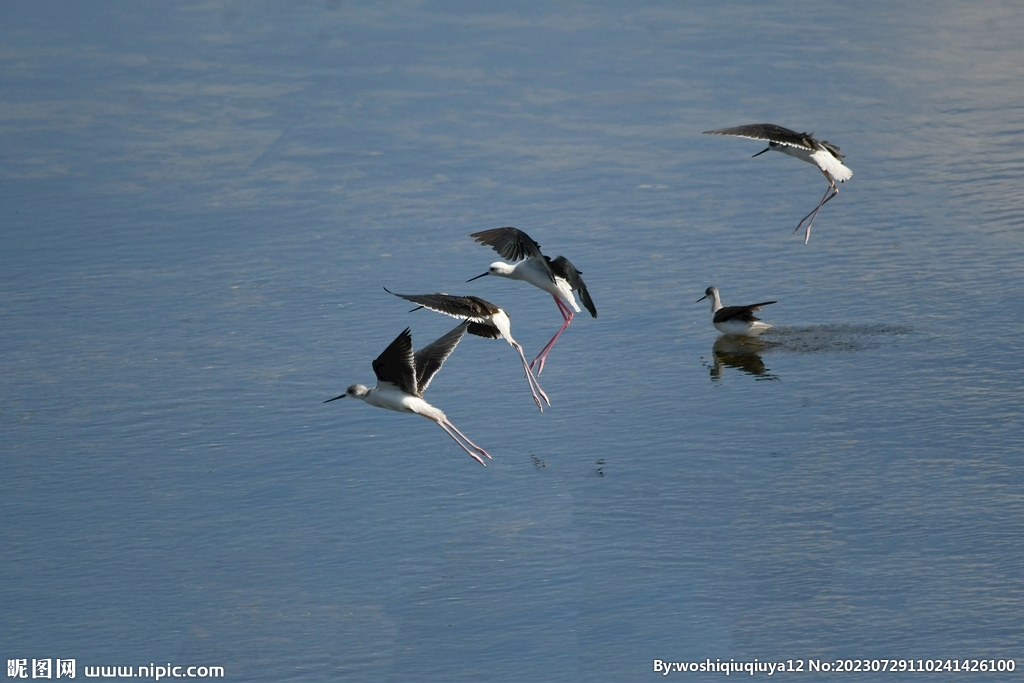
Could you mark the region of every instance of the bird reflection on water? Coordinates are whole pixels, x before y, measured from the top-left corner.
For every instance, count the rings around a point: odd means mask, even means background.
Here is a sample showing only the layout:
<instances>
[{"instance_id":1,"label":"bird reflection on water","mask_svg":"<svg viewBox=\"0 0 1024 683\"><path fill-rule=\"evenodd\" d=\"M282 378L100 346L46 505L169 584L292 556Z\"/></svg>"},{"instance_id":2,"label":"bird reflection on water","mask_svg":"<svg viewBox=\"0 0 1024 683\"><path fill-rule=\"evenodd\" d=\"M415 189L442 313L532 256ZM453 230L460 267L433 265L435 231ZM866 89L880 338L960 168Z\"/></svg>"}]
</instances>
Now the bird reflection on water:
<instances>
[{"instance_id":1,"label":"bird reflection on water","mask_svg":"<svg viewBox=\"0 0 1024 683\"><path fill-rule=\"evenodd\" d=\"M754 376L761 380L774 380L779 378L775 375L770 373L762 361L761 352L770 344L759 339L747 338L739 338L723 335L716 340L712 348L712 363L709 367L710 374L712 381L717 381L722 379L726 367L732 367Z\"/></svg>"},{"instance_id":2,"label":"bird reflection on water","mask_svg":"<svg viewBox=\"0 0 1024 683\"><path fill-rule=\"evenodd\" d=\"M760 380L775 380L780 378L764 365L762 355L766 353L810 354L858 352L904 342L912 335L920 342L928 338L907 326L883 324L844 324L840 325L819 325L799 327L774 327L759 338L731 337L727 335L719 336L712 348L712 364L707 364L712 381L722 380L726 367L735 368Z\"/></svg>"}]
</instances>

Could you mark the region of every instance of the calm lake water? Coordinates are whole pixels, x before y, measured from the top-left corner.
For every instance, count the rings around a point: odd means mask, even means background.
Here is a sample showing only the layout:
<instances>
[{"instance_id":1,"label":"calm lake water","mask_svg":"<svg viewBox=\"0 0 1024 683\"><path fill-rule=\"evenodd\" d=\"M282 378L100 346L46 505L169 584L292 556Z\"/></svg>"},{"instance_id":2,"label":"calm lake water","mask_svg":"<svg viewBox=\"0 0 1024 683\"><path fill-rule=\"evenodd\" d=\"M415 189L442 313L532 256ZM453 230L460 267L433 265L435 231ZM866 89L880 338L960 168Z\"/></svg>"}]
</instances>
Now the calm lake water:
<instances>
[{"instance_id":1,"label":"calm lake water","mask_svg":"<svg viewBox=\"0 0 1024 683\"><path fill-rule=\"evenodd\" d=\"M652 681L654 660L983 659L1024 661L1024 336L1024 9L1012 2L906 4L446 3L324 3L3 3L0 15L0 653L8 659L75 659L81 679L89 666L223 665L228 681ZM348 401L322 404L354 381L373 385L372 359L407 325L418 348L452 328L453 321L383 292L475 294L505 307L530 358L562 324L549 295L498 277L464 283L498 258L466 235L509 224L582 269L600 316L578 315L552 352L540 381L553 403L543 415L532 404L516 356L505 342L466 337L426 395L495 459L482 469L430 422ZM826 189L818 170L748 140L700 135L703 130L756 122L773 122L838 143L854 176L820 212L808 245L791 231ZM756 347L718 339L702 292L716 284L727 305L777 299L760 316L776 326ZM1020 680L1017 673L846 674L859 680ZM838 674L775 674L796 681L838 680ZM672 680L720 680L724 674L672 673Z\"/></svg>"}]
</instances>

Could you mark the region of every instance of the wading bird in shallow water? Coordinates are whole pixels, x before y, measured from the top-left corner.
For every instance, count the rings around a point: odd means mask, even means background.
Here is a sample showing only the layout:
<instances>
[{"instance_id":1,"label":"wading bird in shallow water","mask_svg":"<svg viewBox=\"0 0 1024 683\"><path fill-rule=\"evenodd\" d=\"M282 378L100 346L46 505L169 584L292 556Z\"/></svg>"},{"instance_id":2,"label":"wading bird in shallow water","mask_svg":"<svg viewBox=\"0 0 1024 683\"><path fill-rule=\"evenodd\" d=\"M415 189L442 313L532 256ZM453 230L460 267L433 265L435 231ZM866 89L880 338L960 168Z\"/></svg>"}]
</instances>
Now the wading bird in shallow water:
<instances>
[{"instance_id":1,"label":"wading bird in shallow water","mask_svg":"<svg viewBox=\"0 0 1024 683\"><path fill-rule=\"evenodd\" d=\"M839 193L834 181L844 182L852 177L852 171L843 164L844 155L840 154L840 148L826 141L819 141L813 137L813 133L800 133L772 124L751 124L735 127L705 131L705 134L711 134L741 137L769 142L767 148L752 156L755 157L772 149L797 158L814 165L819 168L828 181L829 186L818 205L799 222L794 233L808 220L805 235L805 245L809 240L811 227L818 212L825 203Z\"/></svg>"},{"instance_id":2,"label":"wading bird in shallow water","mask_svg":"<svg viewBox=\"0 0 1024 683\"><path fill-rule=\"evenodd\" d=\"M492 339L504 338L518 353L523 365L533 399L538 407L543 412L542 398L550 407L550 400L539 384L525 358L522 348L512 337L510 331L510 318L504 310L494 304L474 296L459 297L442 293L419 295L398 294L384 288L389 293L434 311L469 321L468 333Z\"/></svg>"},{"instance_id":3,"label":"wading bird in shallow water","mask_svg":"<svg viewBox=\"0 0 1024 683\"><path fill-rule=\"evenodd\" d=\"M717 287L711 286L706 289L704 296L696 301L711 298L712 321L715 328L721 333L735 337L756 337L772 326L761 321L752 314L763 306L776 303L776 301L768 301L750 305L723 307Z\"/></svg>"},{"instance_id":4,"label":"wading bird in shallow water","mask_svg":"<svg viewBox=\"0 0 1024 683\"><path fill-rule=\"evenodd\" d=\"M486 246L490 246L505 259L518 262L514 264L499 262L492 263L488 271L467 281L471 281L487 275L491 275L524 281L551 294L563 318L563 325L530 364L531 369L538 364L537 375L542 373L546 358L560 335L569 325L575 312L581 312L572 292L578 291L583 304L593 317L597 318L597 311L578 270L562 255L552 260L541 253L539 245L524 232L513 227L503 227L470 234L474 240Z\"/></svg>"},{"instance_id":5,"label":"wading bird in shallow water","mask_svg":"<svg viewBox=\"0 0 1024 683\"><path fill-rule=\"evenodd\" d=\"M430 405L422 397L431 380L461 340L470 323L464 322L454 329L427 346L414 353L410 329L406 328L373 362L372 366L377 379L376 387L369 388L361 384L352 384L342 395L329 399L325 403L347 397L357 398L373 406L396 411L421 415L435 422L469 455L481 464L486 465L478 453L492 459L487 452L475 444L452 424L441 410Z\"/></svg>"}]
</instances>

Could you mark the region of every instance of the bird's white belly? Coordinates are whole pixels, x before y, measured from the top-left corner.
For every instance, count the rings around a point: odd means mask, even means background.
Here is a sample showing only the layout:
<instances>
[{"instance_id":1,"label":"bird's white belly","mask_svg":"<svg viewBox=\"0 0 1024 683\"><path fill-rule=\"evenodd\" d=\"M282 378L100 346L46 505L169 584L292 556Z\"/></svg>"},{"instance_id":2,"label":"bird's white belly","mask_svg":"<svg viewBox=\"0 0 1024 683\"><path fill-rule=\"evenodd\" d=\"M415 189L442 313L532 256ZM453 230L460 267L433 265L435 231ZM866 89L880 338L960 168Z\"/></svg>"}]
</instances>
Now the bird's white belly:
<instances>
[{"instance_id":1,"label":"bird's white belly","mask_svg":"<svg viewBox=\"0 0 1024 683\"><path fill-rule=\"evenodd\" d=\"M575 299L572 288L567 281L559 277L560 278L556 278L556 285L562 299L573 308L576 313L580 312L581 310Z\"/></svg>"},{"instance_id":2,"label":"bird's white belly","mask_svg":"<svg viewBox=\"0 0 1024 683\"><path fill-rule=\"evenodd\" d=\"M575 300L572 288L565 279L558 277L552 282L546 269L535 260L531 259L517 265L515 271L516 279L520 279L561 299L568 304L577 312L581 310Z\"/></svg>"},{"instance_id":3,"label":"bird's white belly","mask_svg":"<svg viewBox=\"0 0 1024 683\"><path fill-rule=\"evenodd\" d=\"M550 293L554 293L554 284L549 277L547 269L536 260L532 258L516 264L513 273L513 279L519 279Z\"/></svg>"},{"instance_id":4,"label":"bird's white belly","mask_svg":"<svg viewBox=\"0 0 1024 683\"><path fill-rule=\"evenodd\" d=\"M376 407L401 412L423 415L433 419L444 418L444 413L431 405L421 398L408 394L394 387L382 387L378 386L365 397L365 402Z\"/></svg>"},{"instance_id":5,"label":"bird's white belly","mask_svg":"<svg viewBox=\"0 0 1024 683\"><path fill-rule=\"evenodd\" d=\"M772 326L759 321L750 323L739 321L731 320L712 324L720 332L726 335L737 337L756 337Z\"/></svg>"}]
</instances>

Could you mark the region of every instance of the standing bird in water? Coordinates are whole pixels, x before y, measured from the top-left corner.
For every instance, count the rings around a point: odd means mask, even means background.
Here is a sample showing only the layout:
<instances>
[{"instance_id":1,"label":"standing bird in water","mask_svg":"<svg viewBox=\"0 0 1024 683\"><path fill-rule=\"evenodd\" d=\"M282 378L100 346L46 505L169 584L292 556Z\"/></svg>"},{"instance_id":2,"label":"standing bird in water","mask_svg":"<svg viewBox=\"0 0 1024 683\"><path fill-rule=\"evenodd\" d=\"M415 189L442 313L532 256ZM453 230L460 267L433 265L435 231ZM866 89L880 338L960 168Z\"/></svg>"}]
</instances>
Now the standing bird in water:
<instances>
[{"instance_id":1,"label":"standing bird in water","mask_svg":"<svg viewBox=\"0 0 1024 683\"><path fill-rule=\"evenodd\" d=\"M530 364L531 369L539 363L537 375L542 373L546 358L560 335L569 325L575 312L581 312L572 292L578 291L583 304L593 317L597 318L597 311L578 270L562 255L552 260L541 253L539 245L524 232L513 227L503 227L475 233L470 235L477 242L491 247L504 258L519 263L511 264L500 262L492 263L488 271L467 281L471 281L487 275L493 275L527 282L551 294L563 318L563 325Z\"/></svg>"},{"instance_id":2,"label":"standing bird in water","mask_svg":"<svg viewBox=\"0 0 1024 683\"><path fill-rule=\"evenodd\" d=\"M323 402L329 402L347 397L353 397L380 408L421 415L437 423L469 455L481 464L486 465L477 453L492 459L487 452L475 444L450 422L442 411L428 404L422 397L431 380L461 340L470 323L465 322L432 343L414 353L410 329L406 328L373 362L372 366L377 379L376 387L369 388L361 384L352 384L343 394Z\"/></svg>"},{"instance_id":3,"label":"standing bird in water","mask_svg":"<svg viewBox=\"0 0 1024 683\"><path fill-rule=\"evenodd\" d=\"M810 220L806 225L805 244L808 242L812 224L821 207L839 193L835 181L844 182L852 177L852 171L843 164L844 155L840 154L840 148L826 141L820 141L814 138L812 134L798 133L774 124L750 124L736 127L705 131L705 134L712 134L742 137L757 140L768 141L768 148L752 156L757 156L771 150L775 150L813 164L819 168L828 181L829 186L818 205L799 222L794 232L798 231L805 221Z\"/></svg>"},{"instance_id":4,"label":"standing bird in water","mask_svg":"<svg viewBox=\"0 0 1024 683\"><path fill-rule=\"evenodd\" d=\"M756 337L773 326L760 321L753 313L763 306L778 303L774 301L768 301L750 305L723 307L717 287L711 286L706 289L704 296L697 300L697 302L711 297L712 321L714 327L723 334L735 337Z\"/></svg>"},{"instance_id":5,"label":"standing bird in water","mask_svg":"<svg viewBox=\"0 0 1024 683\"><path fill-rule=\"evenodd\" d=\"M493 339L504 338L518 353L523 365L533 399L538 407L543 412L542 398L550 407L550 400L537 381L525 359L522 348L512 337L510 331L510 318L504 310L489 302L474 296L460 297L442 293L419 295L398 294L384 288L389 293L419 305L417 309L422 307L468 321L468 330L470 334Z\"/></svg>"}]
</instances>

